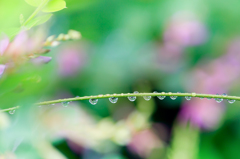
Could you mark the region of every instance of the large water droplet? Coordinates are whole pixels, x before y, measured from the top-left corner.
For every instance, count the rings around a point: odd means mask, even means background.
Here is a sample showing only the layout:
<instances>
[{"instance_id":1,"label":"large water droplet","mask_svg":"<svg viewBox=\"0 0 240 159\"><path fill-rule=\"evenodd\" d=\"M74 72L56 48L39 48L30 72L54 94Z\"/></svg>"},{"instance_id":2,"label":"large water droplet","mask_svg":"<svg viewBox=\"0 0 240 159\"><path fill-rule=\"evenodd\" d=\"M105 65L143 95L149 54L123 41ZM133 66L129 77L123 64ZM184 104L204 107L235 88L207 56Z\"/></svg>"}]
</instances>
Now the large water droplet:
<instances>
[{"instance_id":1,"label":"large water droplet","mask_svg":"<svg viewBox=\"0 0 240 159\"><path fill-rule=\"evenodd\" d=\"M218 103L220 103L224 100L221 98L215 98L215 101ZM218 95L220 94L215 94Z\"/></svg>"},{"instance_id":2,"label":"large water droplet","mask_svg":"<svg viewBox=\"0 0 240 159\"><path fill-rule=\"evenodd\" d=\"M143 96L143 98L147 101L149 101L151 98L151 96Z\"/></svg>"},{"instance_id":3,"label":"large water droplet","mask_svg":"<svg viewBox=\"0 0 240 159\"><path fill-rule=\"evenodd\" d=\"M129 96L128 99L132 102L136 100L136 96Z\"/></svg>"},{"instance_id":4,"label":"large water droplet","mask_svg":"<svg viewBox=\"0 0 240 159\"><path fill-rule=\"evenodd\" d=\"M14 114L15 112L15 110L11 110L10 109L9 114Z\"/></svg>"},{"instance_id":5,"label":"large water droplet","mask_svg":"<svg viewBox=\"0 0 240 159\"><path fill-rule=\"evenodd\" d=\"M233 99L227 99L227 101L231 104L232 104L236 101Z\"/></svg>"},{"instance_id":6,"label":"large water droplet","mask_svg":"<svg viewBox=\"0 0 240 159\"><path fill-rule=\"evenodd\" d=\"M176 96L170 96L171 99L174 100L178 97Z\"/></svg>"},{"instance_id":7,"label":"large water droplet","mask_svg":"<svg viewBox=\"0 0 240 159\"><path fill-rule=\"evenodd\" d=\"M215 101L218 103L220 103L224 100L221 98L215 98Z\"/></svg>"},{"instance_id":8,"label":"large water droplet","mask_svg":"<svg viewBox=\"0 0 240 159\"><path fill-rule=\"evenodd\" d=\"M207 97L208 101L209 100L213 99L211 97Z\"/></svg>"},{"instance_id":9,"label":"large water droplet","mask_svg":"<svg viewBox=\"0 0 240 159\"><path fill-rule=\"evenodd\" d=\"M162 100L167 96L156 96L161 100Z\"/></svg>"},{"instance_id":10,"label":"large water droplet","mask_svg":"<svg viewBox=\"0 0 240 159\"><path fill-rule=\"evenodd\" d=\"M162 100L167 96L156 96L161 100ZM159 93L156 91L152 92L155 93ZM165 94L165 92L163 92L160 94Z\"/></svg>"},{"instance_id":11,"label":"large water droplet","mask_svg":"<svg viewBox=\"0 0 240 159\"><path fill-rule=\"evenodd\" d=\"M66 101L62 102L62 104L65 108L66 107L68 106L70 102L69 101Z\"/></svg>"},{"instance_id":12,"label":"large water droplet","mask_svg":"<svg viewBox=\"0 0 240 159\"><path fill-rule=\"evenodd\" d=\"M222 96L227 96L227 94L225 93L223 93Z\"/></svg>"},{"instance_id":13,"label":"large water droplet","mask_svg":"<svg viewBox=\"0 0 240 159\"><path fill-rule=\"evenodd\" d=\"M98 99L89 99L89 101L92 105L96 105L98 101Z\"/></svg>"},{"instance_id":14,"label":"large water droplet","mask_svg":"<svg viewBox=\"0 0 240 159\"><path fill-rule=\"evenodd\" d=\"M193 97L189 96L184 97L187 99L185 100L191 100L191 98Z\"/></svg>"},{"instance_id":15,"label":"large water droplet","mask_svg":"<svg viewBox=\"0 0 240 159\"><path fill-rule=\"evenodd\" d=\"M131 102L132 102L136 100L136 96L131 96L127 97ZM132 92L135 94L140 93L137 91Z\"/></svg>"},{"instance_id":16,"label":"large water droplet","mask_svg":"<svg viewBox=\"0 0 240 159\"><path fill-rule=\"evenodd\" d=\"M117 103L118 99L117 97L110 97L109 100L111 103Z\"/></svg>"}]
</instances>

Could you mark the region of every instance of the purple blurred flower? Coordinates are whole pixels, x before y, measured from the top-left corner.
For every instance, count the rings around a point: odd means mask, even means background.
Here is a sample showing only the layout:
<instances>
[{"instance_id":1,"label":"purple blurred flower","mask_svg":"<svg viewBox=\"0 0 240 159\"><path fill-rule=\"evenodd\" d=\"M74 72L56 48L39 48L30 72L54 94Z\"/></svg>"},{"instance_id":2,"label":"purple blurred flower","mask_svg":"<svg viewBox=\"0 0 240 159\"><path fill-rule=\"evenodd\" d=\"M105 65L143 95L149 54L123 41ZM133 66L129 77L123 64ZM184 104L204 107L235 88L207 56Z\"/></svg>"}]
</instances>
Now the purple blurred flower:
<instances>
[{"instance_id":1,"label":"purple blurred flower","mask_svg":"<svg viewBox=\"0 0 240 159\"><path fill-rule=\"evenodd\" d=\"M208 33L206 28L205 25L196 18L193 13L187 13L177 12L169 21L164 32L164 40L162 46L160 46L159 53L159 63L161 70L168 72L173 72L175 71L183 65L181 58L183 57L183 52L186 47L199 45L203 43L207 40Z\"/></svg>"},{"instance_id":2,"label":"purple blurred flower","mask_svg":"<svg viewBox=\"0 0 240 159\"><path fill-rule=\"evenodd\" d=\"M185 14L177 13L172 19L167 26L167 28L164 34L165 43L166 42L170 42L174 43L178 45L185 46L192 46L199 45L205 42L207 38L207 30L204 24L192 16L194 14L190 13Z\"/></svg>"},{"instance_id":3,"label":"purple blurred flower","mask_svg":"<svg viewBox=\"0 0 240 159\"><path fill-rule=\"evenodd\" d=\"M187 122L189 121L196 126L197 126L204 129L212 129L216 128L219 124L219 118L220 120L225 110L223 105L219 103L212 99L213 100L206 100L208 99L203 100L195 99L190 100L192 101L188 101L184 103L181 111L179 116L181 121Z\"/></svg>"},{"instance_id":4,"label":"purple blurred flower","mask_svg":"<svg viewBox=\"0 0 240 159\"><path fill-rule=\"evenodd\" d=\"M0 55L4 55L3 54L7 48L9 44L9 40L8 37L4 36L1 40L0 38Z\"/></svg>"},{"instance_id":5,"label":"purple blurred flower","mask_svg":"<svg viewBox=\"0 0 240 159\"><path fill-rule=\"evenodd\" d=\"M24 58L32 56L35 53L39 51L43 47L44 37L45 34L39 31L35 32L34 36L31 36L30 33L31 32L23 31L16 35L16 36L12 42L10 43L5 51L4 56L5 56L11 59L11 61L18 61L18 62L24 59Z\"/></svg>"},{"instance_id":6,"label":"purple blurred flower","mask_svg":"<svg viewBox=\"0 0 240 159\"><path fill-rule=\"evenodd\" d=\"M46 64L44 63L49 63L52 59L52 57L43 56L39 56L35 58L33 58L32 57L31 62L37 65Z\"/></svg>"},{"instance_id":7,"label":"purple blurred flower","mask_svg":"<svg viewBox=\"0 0 240 159\"><path fill-rule=\"evenodd\" d=\"M135 133L131 141L128 146L128 148L132 151L136 153L142 157L146 158L147 157L151 154L152 150L164 146L161 144L163 144L162 142L156 134L151 129L148 129Z\"/></svg>"},{"instance_id":8,"label":"purple blurred flower","mask_svg":"<svg viewBox=\"0 0 240 159\"><path fill-rule=\"evenodd\" d=\"M184 48L180 46L173 43L167 42L166 41L159 49L159 55L158 62L160 66L159 67L163 70L167 72L171 72L176 70L175 69L181 65L181 63L180 65L183 49ZM171 61L171 63L168 62Z\"/></svg>"},{"instance_id":9,"label":"purple blurred flower","mask_svg":"<svg viewBox=\"0 0 240 159\"><path fill-rule=\"evenodd\" d=\"M84 63L85 58L84 57L82 53L78 49L74 48L69 48L71 49L65 49L61 52L60 52L58 56L59 72L62 76L70 76L76 74L81 67Z\"/></svg>"},{"instance_id":10,"label":"purple blurred flower","mask_svg":"<svg viewBox=\"0 0 240 159\"><path fill-rule=\"evenodd\" d=\"M232 84L240 78L240 74L236 73L240 71L240 54L239 56L240 48L240 40L236 38L230 45L227 54L224 55L207 65L204 63L201 68L195 69L190 76L193 79L189 80L186 80L186 87L189 92L193 91L214 94L218 93L220 94L228 92ZM193 123L203 128L212 129L216 127L218 123L221 118L224 111L224 107L220 104L213 100L208 101L207 99L201 100L197 99L193 99L193 100L185 102L180 115L180 119L185 121L189 120Z\"/></svg>"}]
</instances>

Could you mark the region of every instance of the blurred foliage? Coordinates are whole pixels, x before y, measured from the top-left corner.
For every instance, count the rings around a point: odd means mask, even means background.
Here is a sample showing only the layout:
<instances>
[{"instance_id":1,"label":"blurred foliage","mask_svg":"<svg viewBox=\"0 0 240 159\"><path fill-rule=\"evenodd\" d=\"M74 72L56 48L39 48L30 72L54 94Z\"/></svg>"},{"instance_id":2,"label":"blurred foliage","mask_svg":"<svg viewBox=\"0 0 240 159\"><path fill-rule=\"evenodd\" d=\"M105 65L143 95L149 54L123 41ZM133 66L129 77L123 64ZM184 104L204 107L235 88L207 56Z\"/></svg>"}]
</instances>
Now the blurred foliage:
<instances>
[{"instance_id":1,"label":"blurred foliage","mask_svg":"<svg viewBox=\"0 0 240 159\"><path fill-rule=\"evenodd\" d=\"M125 159L129 158L138 159L144 158L153 159L160 158L209 159L238 159L239 138L240 134L239 123L240 110L237 102L231 105L225 102L216 105L212 100L202 99L194 99L186 102L182 97L172 101L168 98L161 101L154 97L149 102L139 97L135 102L131 102L127 99L120 98L116 104L112 104L107 99L99 100L98 105L92 105L87 101L73 102L66 108L59 104L43 107L35 107L33 103L48 100L80 96L138 91L143 92L161 91L170 92L226 93L235 95L239 94L239 53L240 11L238 7L240 2L236 0L222 1L210 0L206 1L174 0L121 0L107 1L85 0L66 0L66 9L56 12L46 24L31 29L30 33L38 39L46 39L47 35L55 35L45 48L52 51L47 55L52 57L52 61L43 65L37 65L19 58L14 59L13 69L7 69L0 78L0 109L21 106L13 115L6 113L0 113L0 158L65 158L104 159ZM19 32L21 25L36 9L22 0L0 0L0 32L6 33L9 37ZM82 36L81 41L61 41L70 38L64 33L72 29L80 31ZM42 22L46 22L50 17L46 14L40 13L35 17L46 16ZM30 23L28 29L41 23L37 20ZM55 40L60 38L61 44L57 47L53 47ZM64 8L63 1L55 0L62 4L60 8ZM2 65L3 58L0 53L0 61ZM29 48L25 43L21 48ZM53 11L61 9L53 7ZM37 35L38 30L44 31Z\"/></svg>"}]
</instances>

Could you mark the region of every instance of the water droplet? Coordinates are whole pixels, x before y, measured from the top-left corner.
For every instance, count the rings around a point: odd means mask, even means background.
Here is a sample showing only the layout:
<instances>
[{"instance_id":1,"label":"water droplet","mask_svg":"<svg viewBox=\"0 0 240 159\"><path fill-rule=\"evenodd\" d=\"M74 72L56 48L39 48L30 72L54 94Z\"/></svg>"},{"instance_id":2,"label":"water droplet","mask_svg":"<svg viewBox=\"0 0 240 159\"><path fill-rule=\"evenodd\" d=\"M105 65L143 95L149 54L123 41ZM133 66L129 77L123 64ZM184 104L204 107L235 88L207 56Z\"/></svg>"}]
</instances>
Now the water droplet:
<instances>
[{"instance_id":1,"label":"water droplet","mask_svg":"<svg viewBox=\"0 0 240 159\"><path fill-rule=\"evenodd\" d=\"M161 100L162 100L167 96L156 96Z\"/></svg>"},{"instance_id":2,"label":"water droplet","mask_svg":"<svg viewBox=\"0 0 240 159\"><path fill-rule=\"evenodd\" d=\"M109 100L111 103L117 103L118 99L117 97L110 97Z\"/></svg>"},{"instance_id":3,"label":"water droplet","mask_svg":"<svg viewBox=\"0 0 240 159\"><path fill-rule=\"evenodd\" d=\"M213 99L211 97L207 97L208 101L209 100Z\"/></svg>"},{"instance_id":4,"label":"water droplet","mask_svg":"<svg viewBox=\"0 0 240 159\"><path fill-rule=\"evenodd\" d=\"M89 101L92 105L96 105L98 101L98 99L89 99Z\"/></svg>"},{"instance_id":5,"label":"water droplet","mask_svg":"<svg viewBox=\"0 0 240 159\"><path fill-rule=\"evenodd\" d=\"M77 98L79 98L79 96L74 97Z\"/></svg>"},{"instance_id":6,"label":"water droplet","mask_svg":"<svg viewBox=\"0 0 240 159\"><path fill-rule=\"evenodd\" d=\"M233 99L227 99L227 101L231 104L232 104L236 101Z\"/></svg>"},{"instance_id":7,"label":"water droplet","mask_svg":"<svg viewBox=\"0 0 240 159\"><path fill-rule=\"evenodd\" d=\"M103 94L99 94L98 97L103 97Z\"/></svg>"},{"instance_id":8,"label":"water droplet","mask_svg":"<svg viewBox=\"0 0 240 159\"><path fill-rule=\"evenodd\" d=\"M15 110L11 110L10 109L9 114L14 114L15 112Z\"/></svg>"},{"instance_id":9,"label":"water droplet","mask_svg":"<svg viewBox=\"0 0 240 159\"><path fill-rule=\"evenodd\" d=\"M215 98L215 101L218 103L220 103L224 100L221 98Z\"/></svg>"},{"instance_id":10,"label":"water droplet","mask_svg":"<svg viewBox=\"0 0 240 159\"><path fill-rule=\"evenodd\" d=\"M129 96L128 99L133 102L134 101L136 100L136 96Z\"/></svg>"},{"instance_id":11,"label":"water droplet","mask_svg":"<svg viewBox=\"0 0 240 159\"><path fill-rule=\"evenodd\" d=\"M54 103L50 105L55 105L55 103Z\"/></svg>"},{"instance_id":12,"label":"water droplet","mask_svg":"<svg viewBox=\"0 0 240 159\"><path fill-rule=\"evenodd\" d=\"M222 96L227 96L227 94L225 93L223 93Z\"/></svg>"},{"instance_id":13,"label":"water droplet","mask_svg":"<svg viewBox=\"0 0 240 159\"><path fill-rule=\"evenodd\" d=\"M204 97L199 97L200 99L204 99Z\"/></svg>"},{"instance_id":14,"label":"water droplet","mask_svg":"<svg viewBox=\"0 0 240 159\"><path fill-rule=\"evenodd\" d=\"M215 101L218 103L220 103L224 100L221 98L215 98ZM215 94L218 95L220 94Z\"/></svg>"},{"instance_id":15,"label":"water droplet","mask_svg":"<svg viewBox=\"0 0 240 159\"><path fill-rule=\"evenodd\" d=\"M143 96L143 98L147 101L149 101L151 98L151 96Z\"/></svg>"},{"instance_id":16,"label":"water droplet","mask_svg":"<svg viewBox=\"0 0 240 159\"><path fill-rule=\"evenodd\" d=\"M167 96L156 96L161 100L162 100ZM156 91L152 92L155 93L159 93ZM165 94L165 92L163 92L160 94Z\"/></svg>"},{"instance_id":17,"label":"water droplet","mask_svg":"<svg viewBox=\"0 0 240 159\"><path fill-rule=\"evenodd\" d=\"M171 99L174 100L178 97L176 96L170 96Z\"/></svg>"},{"instance_id":18,"label":"water droplet","mask_svg":"<svg viewBox=\"0 0 240 159\"><path fill-rule=\"evenodd\" d=\"M129 96L128 99L132 102L136 100L136 96ZM140 93L137 91L132 92L135 94Z\"/></svg>"},{"instance_id":19,"label":"water droplet","mask_svg":"<svg viewBox=\"0 0 240 159\"><path fill-rule=\"evenodd\" d=\"M65 108L66 107L68 106L70 102L69 101L66 101L62 102L62 104Z\"/></svg>"},{"instance_id":20,"label":"water droplet","mask_svg":"<svg viewBox=\"0 0 240 159\"><path fill-rule=\"evenodd\" d=\"M191 98L193 97L189 96L184 97L187 99L185 100L191 100Z\"/></svg>"}]
</instances>

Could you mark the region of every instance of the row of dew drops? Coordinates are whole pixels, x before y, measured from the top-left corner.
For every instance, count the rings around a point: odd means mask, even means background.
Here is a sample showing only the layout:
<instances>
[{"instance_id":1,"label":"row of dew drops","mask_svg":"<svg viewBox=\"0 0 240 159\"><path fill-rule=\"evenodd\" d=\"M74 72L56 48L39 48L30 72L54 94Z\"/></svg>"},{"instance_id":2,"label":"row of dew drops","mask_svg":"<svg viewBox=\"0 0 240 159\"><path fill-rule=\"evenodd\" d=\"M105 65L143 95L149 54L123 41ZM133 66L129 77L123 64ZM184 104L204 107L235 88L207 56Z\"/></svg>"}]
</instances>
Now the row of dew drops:
<instances>
[{"instance_id":1,"label":"row of dew drops","mask_svg":"<svg viewBox=\"0 0 240 159\"><path fill-rule=\"evenodd\" d=\"M110 97L109 100L112 103L117 103L118 99L117 97ZM98 99L89 99L89 101L92 105L96 105L98 101ZM133 102L135 101L137 97L135 96L131 96L127 97L129 99L129 101ZM218 103L220 103L224 100L221 98L215 98L215 101ZM149 101L151 98L151 96L143 96L143 98L147 101ZM233 99L227 99L230 104L234 103L236 101ZM71 102L62 102L62 104L64 107L69 106L67 105ZM156 96L161 100L165 99L166 96ZM191 100L192 97L190 96L185 96L186 100ZM170 96L171 99L174 100L178 97L176 96ZM222 96L227 96L227 94L225 93L223 93ZM132 92L136 94L140 92L137 91ZM155 93L159 93L156 91L152 92ZM165 92L162 92L162 94L165 94ZM203 99L203 97L200 97L200 99ZM213 98L207 98L209 100ZM179 93L181 92L176 92ZM197 93L192 93L195 94ZM218 95L220 94L215 94Z\"/></svg>"},{"instance_id":2,"label":"row of dew drops","mask_svg":"<svg viewBox=\"0 0 240 159\"><path fill-rule=\"evenodd\" d=\"M118 99L117 97L110 97L109 100L112 103L117 103ZM98 101L98 99L89 99L89 101L92 105L96 105ZM133 102L135 101L137 97L135 96L131 96L127 97L129 99L129 101ZM62 102L62 104L65 108L66 107L70 104L70 101L66 101ZM223 98L214 98L217 103L221 103L223 100ZM151 96L143 96L143 98L147 101L149 101L151 98ZM231 104L235 102L235 100L233 99L227 99L227 101ZM166 96L156 96L161 100L165 99ZM192 97L190 96L185 96L186 100L191 100ZM10 110L9 113L10 114L14 114L15 112L15 108L14 110ZM174 100L178 97L176 96L170 96L171 99ZM222 96L227 96L227 94L225 93L223 93ZM132 92L136 94L140 92L137 91ZM210 97L206 99L210 100L213 98ZM156 91L152 92L155 93L159 93ZM162 92L162 94L165 94L165 92ZM196 96L196 93L192 93L193 95L195 94ZM203 99L203 97L200 97L200 99ZM179 93L181 92L176 92ZM220 94L215 94L218 95ZM79 97L78 95L77 97ZM54 105L53 103L52 105Z\"/></svg>"}]
</instances>

